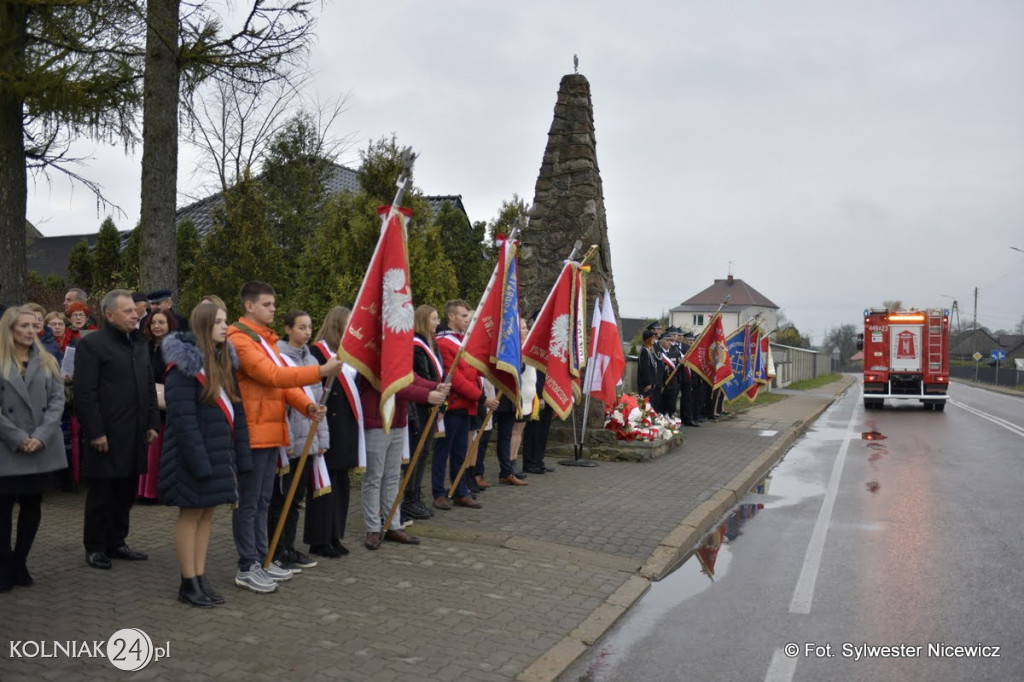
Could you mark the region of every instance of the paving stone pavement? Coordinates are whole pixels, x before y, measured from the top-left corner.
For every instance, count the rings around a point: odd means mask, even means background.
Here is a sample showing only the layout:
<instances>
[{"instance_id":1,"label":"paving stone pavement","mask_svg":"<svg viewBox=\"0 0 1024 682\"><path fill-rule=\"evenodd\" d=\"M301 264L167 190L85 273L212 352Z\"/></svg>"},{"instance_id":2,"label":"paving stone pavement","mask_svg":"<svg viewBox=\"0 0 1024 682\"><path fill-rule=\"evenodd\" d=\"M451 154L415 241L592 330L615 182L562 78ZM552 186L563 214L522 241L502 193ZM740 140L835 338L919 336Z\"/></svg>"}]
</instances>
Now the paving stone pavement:
<instances>
[{"instance_id":1,"label":"paving stone pavement","mask_svg":"<svg viewBox=\"0 0 1024 682\"><path fill-rule=\"evenodd\" d=\"M176 509L159 506L135 506L129 544L151 556L147 562L115 561L112 571L93 570L85 564L81 540L84 493L53 493L44 502L42 524L29 561L36 585L0 594L0 680L265 680L295 679L363 681L422 680L552 680L641 596L649 584L644 568L669 537L689 539L716 521L723 511L710 504L751 470L751 463L771 450L777 459L800 432L856 379L849 374L839 382L807 392L786 391L786 400L748 410L698 429L687 429L683 446L651 462L602 462L595 468L558 467L555 473L528 476L529 487L493 486L478 497L484 508L438 511L432 520L418 522L408 530L424 539L420 547L386 543L375 553L363 548L358 494L354 494L346 543L352 554L304 571L271 595L257 595L234 586L235 555L227 507L217 509L206 574L229 602L211 610L189 608L175 600L179 580L172 541ZM169 655L135 672L118 671L106 658L15 656L11 642L55 642L105 642L122 627L145 630L155 646L169 646Z\"/></svg>"}]
</instances>

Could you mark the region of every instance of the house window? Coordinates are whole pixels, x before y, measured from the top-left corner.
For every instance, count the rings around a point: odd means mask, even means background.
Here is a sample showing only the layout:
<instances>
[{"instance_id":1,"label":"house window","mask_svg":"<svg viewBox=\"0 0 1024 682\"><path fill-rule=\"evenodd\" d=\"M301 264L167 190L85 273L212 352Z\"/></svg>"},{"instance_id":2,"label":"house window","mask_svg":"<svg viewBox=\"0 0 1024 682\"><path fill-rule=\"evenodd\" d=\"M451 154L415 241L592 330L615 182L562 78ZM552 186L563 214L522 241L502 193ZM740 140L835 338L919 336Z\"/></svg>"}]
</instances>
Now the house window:
<instances>
[{"instance_id":1,"label":"house window","mask_svg":"<svg viewBox=\"0 0 1024 682\"><path fill-rule=\"evenodd\" d=\"M704 327L704 314L695 314L692 316L693 320L693 326L698 327Z\"/></svg>"}]
</instances>

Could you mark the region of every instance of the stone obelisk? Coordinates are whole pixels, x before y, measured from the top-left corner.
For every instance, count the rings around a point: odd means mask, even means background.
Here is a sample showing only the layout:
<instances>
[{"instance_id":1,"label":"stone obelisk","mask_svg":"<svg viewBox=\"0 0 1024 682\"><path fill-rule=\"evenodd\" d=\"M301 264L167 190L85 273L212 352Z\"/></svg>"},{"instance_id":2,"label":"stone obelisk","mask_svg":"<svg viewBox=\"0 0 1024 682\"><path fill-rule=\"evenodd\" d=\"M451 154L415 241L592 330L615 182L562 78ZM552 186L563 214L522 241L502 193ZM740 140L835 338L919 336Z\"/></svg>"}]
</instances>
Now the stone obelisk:
<instances>
[{"instance_id":1,"label":"stone obelisk","mask_svg":"<svg viewBox=\"0 0 1024 682\"><path fill-rule=\"evenodd\" d=\"M579 259L593 243L599 249L588 263L592 268L587 281L587 325L590 321L595 298L608 288L618 316L612 271L602 184L597 159L593 109L589 83L582 74L568 74L561 79L554 110L554 116L535 189L530 222L521 235L519 255L521 308L529 316L542 305L575 242L580 239L583 243Z\"/></svg>"}]
</instances>

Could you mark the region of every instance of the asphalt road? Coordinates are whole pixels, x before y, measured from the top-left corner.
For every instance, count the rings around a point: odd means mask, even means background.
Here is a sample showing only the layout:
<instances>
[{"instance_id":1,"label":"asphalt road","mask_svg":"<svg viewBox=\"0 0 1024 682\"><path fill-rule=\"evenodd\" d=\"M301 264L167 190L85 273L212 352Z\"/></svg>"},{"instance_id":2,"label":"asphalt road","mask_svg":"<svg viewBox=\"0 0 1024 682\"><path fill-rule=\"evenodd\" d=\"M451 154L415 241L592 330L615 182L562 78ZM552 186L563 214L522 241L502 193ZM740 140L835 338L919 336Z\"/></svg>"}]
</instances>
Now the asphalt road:
<instances>
[{"instance_id":1,"label":"asphalt road","mask_svg":"<svg viewBox=\"0 0 1024 682\"><path fill-rule=\"evenodd\" d=\"M917 403L886 404L885 409L864 411L859 389L850 390L797 442L766 482L764 494L751 494L706 542L702 552L652 589L619 624L559 679L564 680L924 680L1024 680L1024 533L1017 511L1024 481L1024 399L955 384L945 412L924 411Z\"/></svg>"}]
</instances>

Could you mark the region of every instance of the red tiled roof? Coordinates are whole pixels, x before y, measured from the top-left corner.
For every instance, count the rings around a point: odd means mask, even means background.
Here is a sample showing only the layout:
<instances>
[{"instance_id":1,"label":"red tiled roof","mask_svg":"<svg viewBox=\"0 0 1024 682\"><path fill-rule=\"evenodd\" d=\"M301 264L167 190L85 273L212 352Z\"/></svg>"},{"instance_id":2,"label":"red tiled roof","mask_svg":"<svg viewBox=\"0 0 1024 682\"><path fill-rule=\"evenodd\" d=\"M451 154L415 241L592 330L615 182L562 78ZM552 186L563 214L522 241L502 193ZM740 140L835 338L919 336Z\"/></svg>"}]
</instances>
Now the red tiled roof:
<instances>
[{"instance_id":1,"label":"red tiled roof","mask_svg":"<svg viewBox=\"0 0 1024 682\"><path fill-rule=\"evenodd\" d=\"M680 306L700 306L713 309L725 300L727 296L731 296L729 307L736 307L757 306L778 309L777 305L742 280L731 276L726 279L716 279L712 285L681 303Z\"/></svg>"}]
</instances>

